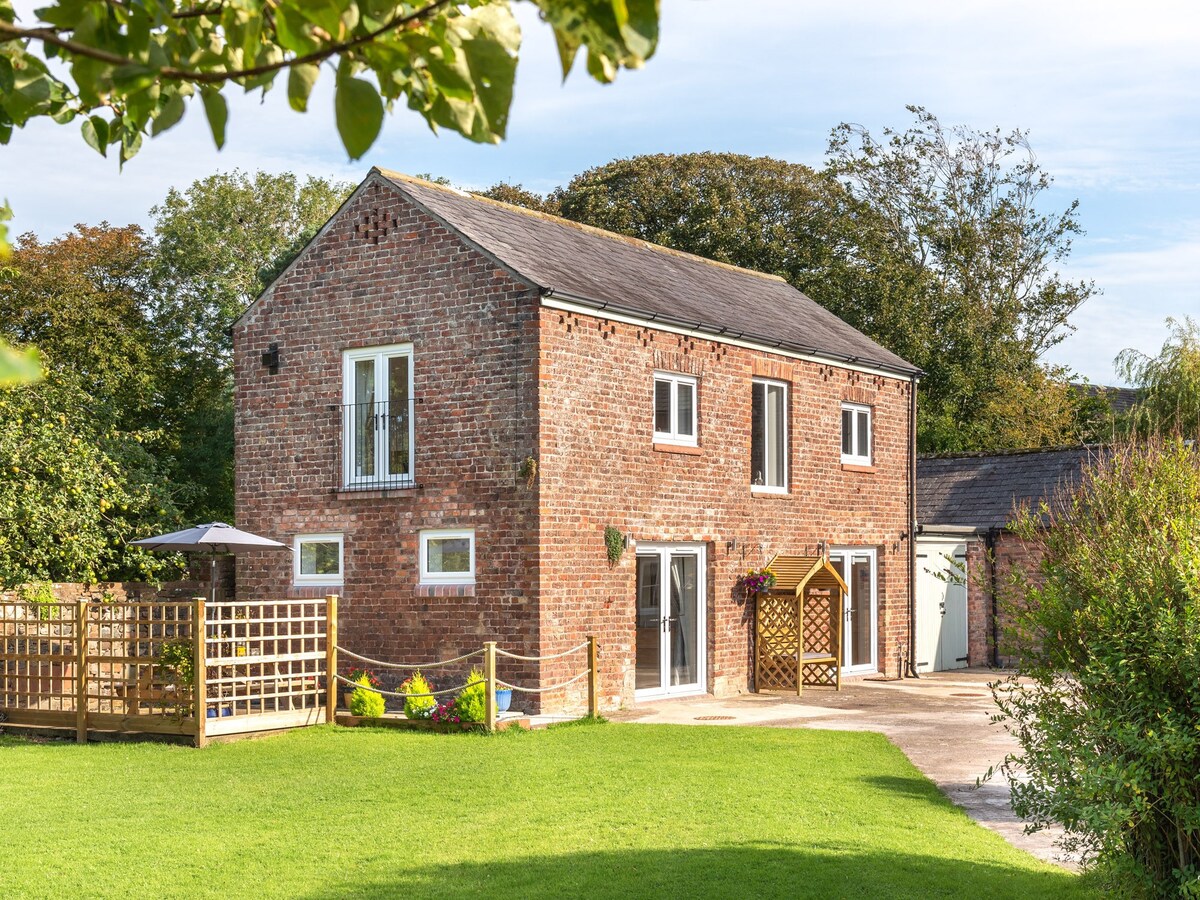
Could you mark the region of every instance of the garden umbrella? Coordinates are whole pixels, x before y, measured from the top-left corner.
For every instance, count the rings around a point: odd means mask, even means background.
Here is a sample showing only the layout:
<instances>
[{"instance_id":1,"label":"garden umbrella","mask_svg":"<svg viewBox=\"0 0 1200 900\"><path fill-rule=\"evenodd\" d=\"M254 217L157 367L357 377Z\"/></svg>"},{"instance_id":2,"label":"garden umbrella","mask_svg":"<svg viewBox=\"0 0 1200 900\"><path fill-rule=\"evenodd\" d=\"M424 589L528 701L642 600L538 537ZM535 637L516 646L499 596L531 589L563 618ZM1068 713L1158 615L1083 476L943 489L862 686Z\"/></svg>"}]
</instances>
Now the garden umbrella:
<instances>
[{"instance_id":1,"label":"garden umbrella","mask_svg":"<svg viewBox=\"0 0 1200 900\"><path fill-rule=\"evenodd\" d=\"M130 543L149 549L170 552L206 552L212 555L210 571L211 599L215 602L216 555L271 548L285 548L282 543L237 529L225 523L215 522L164 535L136 540Z\"/></svg>"}]
</instances>

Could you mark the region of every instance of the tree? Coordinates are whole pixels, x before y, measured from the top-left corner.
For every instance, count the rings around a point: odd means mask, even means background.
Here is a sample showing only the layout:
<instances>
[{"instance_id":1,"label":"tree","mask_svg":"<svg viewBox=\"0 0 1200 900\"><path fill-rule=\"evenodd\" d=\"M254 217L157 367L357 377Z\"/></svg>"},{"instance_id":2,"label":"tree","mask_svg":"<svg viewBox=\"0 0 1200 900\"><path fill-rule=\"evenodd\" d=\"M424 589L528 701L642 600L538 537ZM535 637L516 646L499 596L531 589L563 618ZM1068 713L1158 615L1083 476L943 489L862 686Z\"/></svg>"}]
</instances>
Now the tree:
<instances>
[{"instance_id":1,"label":"tree","mask_svg":"<svg viewBox=\"0 0 1200 900\"><path fill-rule=\"evenodd\" d=\"M1119 376L1140 388L1138 402L1128 415L1127 425L1137 434L1178 434L1187 437L1200 437L1200 325L1188 316L1181 322L1167 318L1169 335L1158 356L1152 357L1128 348L1117 357L1116 365Z\"/></svg>"},{"instance_id":2,"label":"tree","mask_svg":"<svg viewBox=\"0 0 1200 900\"><path fill-rule=\"evenodd\" d=\"M0 388L16 384L33 382L41 378L41 367L36 348L15 349L0 337ZM5 201L0 207L0 264L11 256L11 249L8 240L8 228L6 223L11 219L11 209Z\"/></svg>"},{"instance_id":3,"label":"tree","mask_svg":"<svg viewBox=\"0 0 1200 900\"><path fill-rule=\"evenodd\" d=\"M1021 748L1004 762L1015 811L1038 829L1057 822L1066 828L1066 847L1098 863L1133 896L1195 896L1200 886L1200 729L1200 452L1176 436L1125 445L1094 461L1075 488L1060 489L1043 509L1025 509L1014 526L1042 562L1032 571L1015 568L1002 590L1014 624L1010 643L1021 661L1017 673L993 686L1003 720Z\"/></svg>"},{"instance_id":4,"label":"tree","mask_svg":"<svg viewBox=\"0 0 1200 900\"><path fill-rule=\"evenodd\" d=\"M173 503L170 486L144 445L146 434L125 432L115 425L112 408L97 404L73 376L61 372L36 385L0 388L0 560L0 587L11 587L32 581L63 581L150 580L176 569L172 561L128 546L129 540L178 524L178 512Z\"/></svg>"},{"instance_id":5,"label":"tree","mask_svg":"<svg viewBox=\"0 0 1200 900\"><path fill-rule=\"evenodd\" d=\"M22 235L7 266L0 270L0 337L18 346L38 345L44 363L51 373L73 373L86 387L95 402L121 411L120 427L141 428L156 400L155 389L156 362L150 320L149 249L142 231L138 227L113 228L104 223L98 226L78 225L73 232L45 244L32 234Z\"/></svg>"},{"instance_id":6,"label":"tree","mask_svg":"<svg viewBox=\"0 0 1200 900\"><path fill-rule=\"evenodd\" d=\"M1091 282L1068 283L1054 267L1069 255L1073 237L1082 233L1077 217L1078 200L1060 212L1042 213L1040 205L1053 180L1039 166L1024 132L977 131L963 127L947 128L923 108L909 107L917 122L903 133L885 128L882 143L861 127L843 124L833 131L827 168L841 181L852 198L873 211L883 231L872 230L863 260L885 260L911 289L898 294L870 293L836 312L879 339L870 326L876 312L917 324L888 346L925 370L922 450L958 450L986 446L990 441L989 422L978 413L1001 396L1008 385L1033 377L1038 358L1070 332L1069 316L1097 290Z\"/></svg>"},{"instance_id":7,"label":"tree","mask_svg":"<svg viewBox=\"0 0 1200 900\"><path fill-rule=\"evenodd\" d=\"M479 196L540 212L556 215L561 215L561 211L554 200L525 189L523 185L501 182L483 191L479 192Z\"/></svg>"},{"instance_id":8,"label":"tree","mask_svg":"<svg viewBox=\"0 0 1200 900\"><path fill-rule=\"evenodd\" d=\"M302 181L292 174L245 173L236 171L197 180L184 191L172 190L154 210L153 287L156 298L156 343L162 370L160 374L162 445L172 479L191 488L181 503L189 520L229 519L233 512L233 476L232 325L272 276L282 270L349 195L353 185L312 177Z\"/></svg>"},{"instance_id":9,"label":"tree","mask_svg":"<svg viewBox=\"0 0 1200 900\"><path fill-rule=\"evenodd\" d=\"M37 11L39 22L32 27L19 27L11 0L0 0L0 143L7 143L14 129L43 116L63 124L78 118L84 140L102 154L115 145L122 164L138 152L145 135L158 135L179 122L191 101L201 102L218 149L224 144L228 112L223 92L227 87L266 92L285 70L291 108L303 113L325 62L335 73L335 113L338 132L351 159L361 158L378 136L385 112L401 100L432 127L453 130L474 141L495 142L505 135L522 35L507 0L427 0L421 4L391 0L284 0L231 3L200 0L149 0L140 4L99 0L55 0ZM531 0L554 32L565 79L581 46L587 49L587 71L596 81L611 82L621 67L638 68L655 52L658 27L658 0Z\"/></svg>"}]
</instances>

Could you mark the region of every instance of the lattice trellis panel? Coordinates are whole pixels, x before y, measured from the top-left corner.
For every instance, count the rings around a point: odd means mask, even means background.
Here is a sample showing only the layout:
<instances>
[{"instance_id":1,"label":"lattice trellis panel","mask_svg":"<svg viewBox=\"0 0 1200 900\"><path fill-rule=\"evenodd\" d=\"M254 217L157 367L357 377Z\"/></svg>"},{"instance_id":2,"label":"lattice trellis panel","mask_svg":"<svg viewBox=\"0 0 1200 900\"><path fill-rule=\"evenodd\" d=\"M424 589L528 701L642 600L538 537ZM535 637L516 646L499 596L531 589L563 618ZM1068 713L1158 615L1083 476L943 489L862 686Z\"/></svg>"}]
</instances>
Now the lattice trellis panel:
<instances>
[{"instance_id":1,"label":"lattice trellis panel","mask_svg":"<svg viewBox=\"0 0 1200 900\"><path fill-rule=\"evenodd\" d=\"M0 706L13 721L20 718L32 724L58 724L57 719L69 723L77 707L77 662L78 604L39 603L14 601L0 604Z\"/></svg>"},{"instance_id":2,"label":"lattice trellis panel","mask_svg":"<svg viewBox=\"0 0 1200 900\"><path fill-rule=\"evenodd\" d=\"M803 622L803 643L806 659L817 655L835 658L839 656L836 643L840 636L837 626L837 606L831 603L832 598L830 590L806 589ZM806 662L803 668L805 685L837 687L837 674L836 663L824 662Z\"/></svg>"},{"instance_id":3,"label":"lattice trellis panel","mask_svg":"<svg viewBox=\"0 0 1200 900\"><path fill-rule=\"evenodd\" d=\"M193 602L189 601L120 601L87 604L88 634L87 646L88 664L87 698L90 713L128 717L161 715L181 719L192 715L192 685L176 669L162 664L161 658L168 645L178 648L180 655L191 658Z\"/></svg>"},{"instance_id":4,"label":"lattice trellis panel","mask_svg":"<svg viewBox=\"0 0 1200 900\"><path fill-rule=\"evenodd\" d=\"M797 659L800 633L797 627L799 615L798 598L787 595L768 594L758 594L756 605L756 685L759 690L796 689Z\"/></svg>"},{"instance_id":5,"label":"lattice trellis panel","mask_svg":"<svg viewBox=\"0 0 1200 900\"><path fill-rule=\"evenodd\" d=\"M210 604L206 607L207 685L206 712L211 731L226 731L226 718L291 713L315 713L324 708L326 672L326 600L315 600L238 602Z\"/></svg>"}]
</instances>

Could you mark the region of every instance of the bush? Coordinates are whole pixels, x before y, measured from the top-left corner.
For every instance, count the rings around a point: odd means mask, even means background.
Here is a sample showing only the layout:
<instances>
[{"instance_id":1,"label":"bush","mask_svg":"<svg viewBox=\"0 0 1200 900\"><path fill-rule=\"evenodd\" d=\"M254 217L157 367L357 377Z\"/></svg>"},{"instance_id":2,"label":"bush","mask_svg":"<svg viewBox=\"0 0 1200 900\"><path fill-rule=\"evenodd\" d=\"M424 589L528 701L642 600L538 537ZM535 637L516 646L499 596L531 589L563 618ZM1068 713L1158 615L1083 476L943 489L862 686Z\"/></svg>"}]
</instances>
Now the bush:
<instances>
[{"instance_id":1,"label":"bush","mask_svg":"<svg viewBox=\"0 0 1200 900\"><path fill-rule=\"evenodd\" d=\"M1200 624L1200 451L1178 439L1119 447L1093 463L1073 491L1060 491L1042 510L1024 510L1015 527L1043 556L1037 572L1013 572L1005 591L1015 624L1013 639L1021 662L1019 673L993 687L1002 716L1022 748L1005 761L1015 811L1037 828L1057 822L1066 828L1065 847L1093 862L1121 889L1149 896L1200 896Z\"/></svg>"},{"instance_id":2,"label":"bush","mask_svg":"<svg viewBox=\"0 0 1200 900\"><path fill-rule=\"evenodd\" d=\"M467 679L467 684L455 699L455 711L463 722L483 722L486 715L486 685L481 670L473 667Z\"/></svg>"},{"instance_id":3,"label":"bush","mask_svg":"<svg viewBox=\"0 0 1200 900\"><path fill-rule=\"evenodd\" d=\"M385 709L385 702L382 695L370 689L370 681L368 675L362 675L356 681L361 687L356 688L351 695L350 704L350 711L353 716L366 718L378 718L383 716Z\"/></svg>"},{"instance_id":4,"label":"bush","mask_svg":"<svg viewBox=\"0 0 1200 900\"><path fill-rule=\"evenodd\" d=\"M437 704L435 697L406 697L404 704L404 715L411 719L429 719ZM400 685L400 692L407 694L427 694L434 690L433 684L426 679L418 669Z\"/></svg>"}]
</instances>

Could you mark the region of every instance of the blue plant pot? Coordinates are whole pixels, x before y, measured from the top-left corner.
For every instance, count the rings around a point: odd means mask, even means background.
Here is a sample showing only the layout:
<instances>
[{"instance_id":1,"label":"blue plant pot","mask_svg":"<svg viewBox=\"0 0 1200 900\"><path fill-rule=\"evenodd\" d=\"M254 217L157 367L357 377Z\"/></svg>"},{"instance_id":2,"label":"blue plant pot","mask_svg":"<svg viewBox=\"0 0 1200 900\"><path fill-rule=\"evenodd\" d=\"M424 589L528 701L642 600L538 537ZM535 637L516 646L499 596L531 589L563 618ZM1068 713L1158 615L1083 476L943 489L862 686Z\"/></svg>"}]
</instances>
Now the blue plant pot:
<instances>
[{"instance_id":1,"label":"blue plant pot","mask_svg":"<svg viewBox=\"0 0 1200 900\"><path fill-rule=\"evenodd\" d=\"M496 705L497 711L502 713L508 711L511 705L512 695L512 689L497 688L495 692Z\"/></svg>"}]
</instances>

